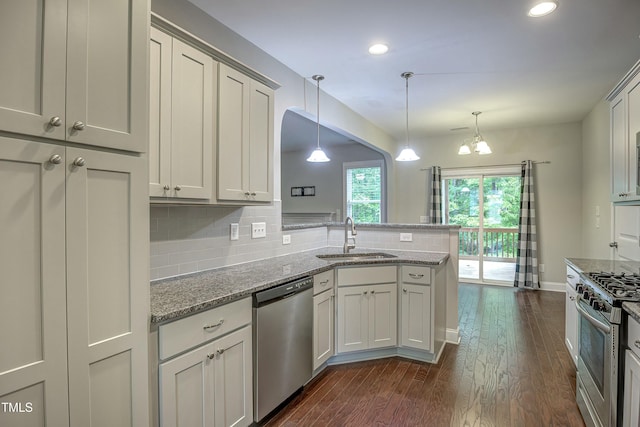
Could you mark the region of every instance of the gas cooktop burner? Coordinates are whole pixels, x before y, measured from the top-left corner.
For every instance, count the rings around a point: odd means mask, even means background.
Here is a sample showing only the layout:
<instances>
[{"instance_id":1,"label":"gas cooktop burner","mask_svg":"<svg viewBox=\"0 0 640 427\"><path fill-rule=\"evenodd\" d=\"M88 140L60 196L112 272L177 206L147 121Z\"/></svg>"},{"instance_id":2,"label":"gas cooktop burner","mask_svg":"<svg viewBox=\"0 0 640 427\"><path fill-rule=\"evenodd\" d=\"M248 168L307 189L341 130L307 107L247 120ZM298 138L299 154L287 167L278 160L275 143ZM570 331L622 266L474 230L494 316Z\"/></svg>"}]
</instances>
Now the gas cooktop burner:
<instances>
[{"instance_id":1,"label":"gas cooktop burner","mask_svg":"<svg viewBox=\"0 0 640 427\"><path fill-rule=\"evenodd\" d=\"M626 273L617 274L610 272L592 272L590 273L586 273L586 276L613 299L616 299L630 301L640 301L640 275L636 274L624 274Z\"/></svg>"}]
</instances>

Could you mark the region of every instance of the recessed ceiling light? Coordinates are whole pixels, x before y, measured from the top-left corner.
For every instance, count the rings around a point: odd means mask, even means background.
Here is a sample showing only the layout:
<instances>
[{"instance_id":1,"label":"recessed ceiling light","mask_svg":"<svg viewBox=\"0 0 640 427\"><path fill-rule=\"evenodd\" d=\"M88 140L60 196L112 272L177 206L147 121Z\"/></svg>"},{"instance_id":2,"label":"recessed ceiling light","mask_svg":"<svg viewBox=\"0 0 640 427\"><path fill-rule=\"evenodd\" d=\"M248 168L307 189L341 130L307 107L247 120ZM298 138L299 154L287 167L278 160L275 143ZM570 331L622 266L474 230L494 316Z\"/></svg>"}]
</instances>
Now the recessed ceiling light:
<instances>
[{"instance_id":1,"label":"recessed ceiling light","mask_svg":"<svg viewBox=\"0 0 640 427\"><path fill-rule=\"evenodd\" d=\"M369 47L369 53L373 55L380 55L384 54L388 51L389 47L385 44L375 44Z\"/></svg>"},{"instance_id":2,"label":"recessed ceiling light","mask_svg":"<svg viewBox=\"0 0 640 427\"><path fill-rule=\"evenodd\" d=\"M553 12L558 6L558 1L542 1L533 6L528 12L528 16L533 17L540 17L545 16Z\"/></svg>"}]
</instances>

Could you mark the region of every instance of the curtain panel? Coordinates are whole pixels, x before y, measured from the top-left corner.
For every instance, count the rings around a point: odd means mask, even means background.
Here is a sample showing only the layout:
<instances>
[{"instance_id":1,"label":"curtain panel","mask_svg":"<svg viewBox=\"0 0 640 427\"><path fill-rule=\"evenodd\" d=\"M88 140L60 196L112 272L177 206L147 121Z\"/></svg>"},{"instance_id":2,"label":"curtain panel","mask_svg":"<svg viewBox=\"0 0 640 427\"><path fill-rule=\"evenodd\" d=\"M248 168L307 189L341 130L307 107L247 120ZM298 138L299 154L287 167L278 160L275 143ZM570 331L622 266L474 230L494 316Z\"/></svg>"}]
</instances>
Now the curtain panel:
<instances>
[{"instance_id":1,"label":"curtain panel","mask_svg":"<svg viewBox=\"0 0 640 427\"><path fill-rule=\"evenodd\" d=\"M431 224L442 224L442 201L441 178L441 168L438 166L431 166L431 172L430 187L429 191L430 195L430 212L429 216Z\"/></svg>"},{"instance_id":2,"label":"curtain panel","mask_svg":"<svg viewBox=\"0 0 640 427\"><path fill-rule=\"evenodd\" d=\"M522 161L521 184L521 193L519 227L516 267L514 286L519 288L538 289L540 288L539 280L537 246L537 235L535 209L535 195L533 171L533 164L532 160Z\"/></svg>"}]
</instances>

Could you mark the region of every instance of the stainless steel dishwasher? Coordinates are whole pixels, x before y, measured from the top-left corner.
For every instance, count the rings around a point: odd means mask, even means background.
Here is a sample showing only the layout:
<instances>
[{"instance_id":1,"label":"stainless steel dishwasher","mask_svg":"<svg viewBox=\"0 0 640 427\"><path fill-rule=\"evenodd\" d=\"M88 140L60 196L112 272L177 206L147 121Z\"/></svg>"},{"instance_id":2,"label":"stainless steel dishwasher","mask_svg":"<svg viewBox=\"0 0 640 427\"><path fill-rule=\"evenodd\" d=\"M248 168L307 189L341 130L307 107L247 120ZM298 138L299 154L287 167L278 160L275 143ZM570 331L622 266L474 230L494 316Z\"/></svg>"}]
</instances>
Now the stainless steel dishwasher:
<instances>
[{"instance_id":1,"label":"stainless steel dishwasher","mask_svg":"<svg viewBox=\"0 0 640 427\"><path fill-rule=\"evenodd\" d=\"M255 293L253 299L254 340L254 417L256 422L261 421L283 402L310 380L312 375L312 333L313 311L313 280L309 276L301 279Z\"/></svg>"}]
</instances>

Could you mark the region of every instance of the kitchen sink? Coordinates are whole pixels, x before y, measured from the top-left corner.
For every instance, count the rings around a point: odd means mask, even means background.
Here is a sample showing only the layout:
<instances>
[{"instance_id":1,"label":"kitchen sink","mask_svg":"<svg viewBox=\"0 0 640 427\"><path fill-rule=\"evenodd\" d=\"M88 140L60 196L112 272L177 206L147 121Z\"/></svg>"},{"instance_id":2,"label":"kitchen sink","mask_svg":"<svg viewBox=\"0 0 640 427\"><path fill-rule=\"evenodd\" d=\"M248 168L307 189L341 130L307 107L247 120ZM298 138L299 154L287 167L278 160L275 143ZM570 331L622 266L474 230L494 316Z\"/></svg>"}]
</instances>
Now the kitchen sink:
<instances>
[{"instance_id":1,"label":"kitchen sink","mask_svg":"<svg viewBox=\"0 0 640 427\"><path fill-rule=\"evenodd\" d=\"M347 261L370 260L375 260L392 258L396 258L396 255L389 254L380 252L374 253L356 253L336 254L316 255L318 258L330 261L332 260L339 261Z\"/></svg>"}]
</instances>

